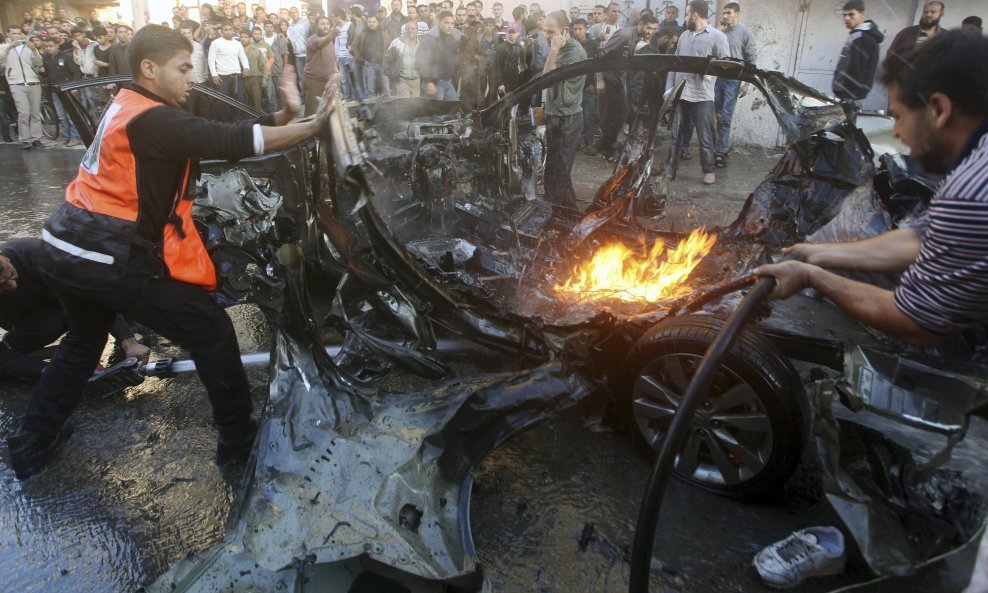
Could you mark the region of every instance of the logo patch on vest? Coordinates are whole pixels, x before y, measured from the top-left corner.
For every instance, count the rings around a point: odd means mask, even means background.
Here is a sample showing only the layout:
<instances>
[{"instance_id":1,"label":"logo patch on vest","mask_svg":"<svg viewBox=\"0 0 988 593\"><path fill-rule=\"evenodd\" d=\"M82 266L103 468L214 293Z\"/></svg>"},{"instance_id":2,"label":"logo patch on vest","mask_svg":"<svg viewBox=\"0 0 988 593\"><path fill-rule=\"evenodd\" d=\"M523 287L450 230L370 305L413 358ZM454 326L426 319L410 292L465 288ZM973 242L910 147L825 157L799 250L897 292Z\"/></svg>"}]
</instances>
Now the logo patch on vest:
<instances>
[{"instance_id":1,"label":"logo patch on vest","mask_svg":"<svg viewBox=\"0 0 988 593\"><path fill-rule=\"evenodd\" d=\"M114 117L120 110L121 106L114 102L110 106L105 113L95 134L93 141L85 153L81 162L81 167L86 171L92 175L98 174L99 168L99 160L101 144L104 132L107 127Z\"/></svg>"}]
</instances>

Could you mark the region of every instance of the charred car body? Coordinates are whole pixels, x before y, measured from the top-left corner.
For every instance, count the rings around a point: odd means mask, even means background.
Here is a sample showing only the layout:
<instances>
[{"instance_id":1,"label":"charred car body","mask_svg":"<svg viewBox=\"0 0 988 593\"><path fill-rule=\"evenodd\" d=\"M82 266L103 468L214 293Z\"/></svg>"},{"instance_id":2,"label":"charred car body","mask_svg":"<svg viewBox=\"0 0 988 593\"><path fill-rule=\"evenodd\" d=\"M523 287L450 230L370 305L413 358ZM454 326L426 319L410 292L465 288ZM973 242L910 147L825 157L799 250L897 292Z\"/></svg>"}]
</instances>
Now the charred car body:
<instances>
[{"instance_id":1,"label":"charred car body","mask_svg":"<svg viewBox=\"0 0 988 593\"><path fill-rule=\"evenodd\" d=\"M326 98L336 103L328 129L315 145L233 163L204 163L195 214L222 276L218 299L255 302L273 322L270 391L254 464L221 545L175 566L152 587L160 591L257 590L382 590L385 585L413 591L479 591L489 589L474 551L468 522L472 469L505 439L587 397L602 397L618 422L624 420L646 452L657 448L688 379L752 268L784 245L848 228L874 235L891 226L875 186L907 216L917 207L900 196L903 185L931 191L922 179L887 165L876 183L870 144L841 106L791 78L728 60L637 55L582 62L537 78L485 110L463 115L456 103L407 98L345 108L331 91ZM939 366L876 337L817 299L801 297L773 305L735 346L718 376L677 464L680 477L721 494L754 499L778 490L791 475L809 438L811 408L792 358L833 370L817 381L815 413L826 421L835 392L853 409L868 408L948 436L948 447L963 435L969 412L985 402L982 366L959 365L949 373L966 395L947 406L935 389L903 387L935 384ZM738 78L759 87L780 123L788 144L782 160L752 193L734 224L690 237L644 228L636 215L662 209L653 176L674 173L674 157L657 167L653 145L677 98L662 103L659 85L670 70ZM646 96L657 97L632 125L621 158L585 213L563 211L536 198L544 150L539 129L517 108L533 94L566 78L606 70L626 70L644 75ZM871 542L889 532L860 517L889 518L933 502L903 495L903 504L883 503L868 493L889 485L841 469L840 433L834 420L829 436L818 439L826 490L876 572L895 574L965 541L982 525L983 512L965 506L968 520L921 544L896 531L893 554L878 552ZM581 289L581 267L615 241L633 256L675 275L677 281L646 295ZM510 371L451 378L440 351L466 344L519 363ZM198 107L215 116L244 119L257 114L209 89L198 88ZM85 82L61 88L85 138L96 123L76 98ZM434 381L426 389L391 391L384 387L396 369ZM322 346L327 329L344 335L341 352L332 358ZM827 336L809 321L808 310L827 319ZM914 475L928 479L934 463Z\"/></svg>"}]
</instances>

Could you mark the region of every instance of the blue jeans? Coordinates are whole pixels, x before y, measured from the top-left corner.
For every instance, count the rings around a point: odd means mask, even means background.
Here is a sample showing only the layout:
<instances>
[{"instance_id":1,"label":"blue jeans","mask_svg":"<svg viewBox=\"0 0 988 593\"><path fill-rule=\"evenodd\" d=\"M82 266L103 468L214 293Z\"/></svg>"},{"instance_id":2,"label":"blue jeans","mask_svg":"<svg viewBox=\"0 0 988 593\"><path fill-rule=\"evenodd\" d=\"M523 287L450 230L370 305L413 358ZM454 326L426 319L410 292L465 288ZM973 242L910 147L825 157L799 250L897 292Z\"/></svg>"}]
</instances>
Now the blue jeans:
<instances>
[{"instance_id":1,"label":"blue jeans","mask_svg":"<svg viewBox=\"0 0 988 593\"><path fill-rule=\"evenodd\" d=\"M233 74L223 75L219 75L220 80L219 91L228 96L234 98L240 102L244 102L243 86L241 76L240 74Z\"/></svg>"},{"instance_id":2,"label":"blue jeans","mask_svg":"<svg viewBox=\"0 0 988 593\"><path fill-rule=\"evenodd\" d=\"M337 60L342 82L342 91L344 100L349 101L356 99L355 89L352 88L349 71L352 71L355 78L357 73L353 57L350 56L346 57L338 57Z\"/></svg>"},{"instance_id":3,"label":"blue jeans","mask_svg":"<svg viewBox=\"0 0 988 593\"><path fill-rule=\"evenodd\" d=\"M76 139L80 139L78 132L73 124L71 119L67 114L57 94L53 92L52 97L60 123L62 136L66 141Z\"/></svg>"},{"instance_id":4,"label":"blue jeans","mask_svg":"<svg viewBox=\"0 0 988 593\"><path fill-rule=\"evenodd\" d=\"M436 80L437 93L434 95L428 95L425 91L424 82L421 95L423 97L449 101L455 101L459 100L457 92L451 80Z\"/></svg>"},{"instance_id":5,"label":"blue jeans","mask_svg":"<svg viewBox=\"0 0 988 593\"><path fill-rule=\"evenodd\" d=\"M362 68L363 90L363 98L367 98L374 95L383 94L387 94L389 89L389 81L383 74L383 68L381 64L375 64L364 61Z\"/></svg>"},{"instance_id":6,"label":"blue jeans","mask_svg":"<svg viewBox=\"0 0 988 593\"><path fill-rule=\"evenodd\" d=\"M717 155L725 155L731 150L731 128L733 116L743 81L718 78L715 87L714 109L717 117L716 138L714 150Z\"/></svg>"},{"instance_id":7,"label":"blue jeans","mask_svg":"<svg viewBox=\"0 0 988 593\"><path fill-rule=\"evenodd\" d=\"M696 130L700 146L701 166L704 173L711 173L715 171L714 146L714 116L713 101L694 102L680 101L673 124L674 129L678 129L680 138L691 136L694 128ZM678 146L684 146L680 142Z\"/></svg>"}]
</instances>

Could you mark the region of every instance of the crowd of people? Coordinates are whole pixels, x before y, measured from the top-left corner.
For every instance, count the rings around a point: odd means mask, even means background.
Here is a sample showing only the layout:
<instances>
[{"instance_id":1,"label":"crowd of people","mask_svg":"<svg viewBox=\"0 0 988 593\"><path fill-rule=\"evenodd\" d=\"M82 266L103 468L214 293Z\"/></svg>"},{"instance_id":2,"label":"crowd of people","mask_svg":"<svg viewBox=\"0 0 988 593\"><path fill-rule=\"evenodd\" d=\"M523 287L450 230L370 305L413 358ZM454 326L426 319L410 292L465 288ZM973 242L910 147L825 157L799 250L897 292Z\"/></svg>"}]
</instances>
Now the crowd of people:
<instances>
[{"instance_id":1,"label":"crowd of people","mask_svg":"<svg viewBox=\"0 0 988 593\"><path fill-rule=\"evenodd\" d=\"M265 113L280 109L276 90L287 63L296 66L305 112L312 113L328 78L341 72L344 100L359 100L385 95L462 101L467 110L486 106L545 71L551 49L546 14L538 3L516 5L507 16L502 2L492 2L486 18L484 0L423 3L395 0L367 11L362 6L336 7L329 15L312 6L304 15L297 7L268 13L261 5L222 0L198 6L198 21L191 18L188 6L174 6L172 21L161 25L180 31L192 44L196 82L211 84L223 92ZM60 83L105 75L130 74L125 51L134 31L128 24L101 23L95 10L88 19L71 19L61 10L24 11L22 25L8 27L6 38L0 41L0 59L9 89L1 110L11 124L16 119L21 148L42 147L40 104L47 83ZM716 16L698 2L688 3L682 23L678 7L669 5L658 15L647 8L627 19L617 2L582 13L578 6L557 14L566 32L590 59L614 52L654 53L731 58L757 63L756 39L750 29L741 24L741 6L731 1ZM690 160L693 131L697 136L704 183L716 183L715 170L726 166L731 149L731 125L737 100L749 91L741 82L680 74L667 88L680 79L686 82L678 113L679 160ZM579 150L613 160L619 135L636 113L632 106L640 104L625 73L609 73L586 80L580 98L581 132L567 137ZM853 0L844 5L845 24L852 30L835 72L833 92L839 99L861 101L871 88L879 58L878 47L884 37L876 24L866 18L863 1ZM937 34L944 7L943 2L928 2L919 24L900 31L888 51L899 52ZM59 114L64 144L79 144L78 135L56 96L50 97ZM980 17L968 17L963 27L981 29ZM1 125L7 142L13 126Z\"/></svg>"}]
</instances>

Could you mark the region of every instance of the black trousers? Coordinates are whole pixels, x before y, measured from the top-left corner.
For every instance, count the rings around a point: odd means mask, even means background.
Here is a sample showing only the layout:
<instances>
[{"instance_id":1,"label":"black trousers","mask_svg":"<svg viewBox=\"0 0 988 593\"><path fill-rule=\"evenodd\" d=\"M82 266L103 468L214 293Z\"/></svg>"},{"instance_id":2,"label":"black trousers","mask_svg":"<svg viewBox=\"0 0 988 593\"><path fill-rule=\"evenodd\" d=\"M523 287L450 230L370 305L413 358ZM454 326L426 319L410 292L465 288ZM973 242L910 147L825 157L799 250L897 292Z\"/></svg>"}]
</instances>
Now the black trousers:
<instances>
[{"instance_id":1,"label":"black trousers","mask_svg":"<svg viewBox=\"0 0 988 593\"><path fill-rule=\"evenodd\" d=\"M0 375L25 378L34 378L40 376L45 366L44 362L31 354L51 344L69 329L61 308L48 305L40 305L29 311L19 311L14 315L4 315L0 321L0 325L8 330L0 344ZM134 336L123 316L116 315L110 331L118 341Z\"/></svg>"},{"instance_id":2,"label":"black trousers","mask_svg":"<svg viewBox=\"0 0 988 593\"><path fill-rule=\"evenodd\" d=\"M626 122L628 110L627 98L623 81L605 78L605 86L604 93L601 103L601 138L597 148L602 155L609 156L614 152L614 145Z\"/></svg>"},{"instance_id":3,"label":"black trousers","mask_svg":"<svg viewBox=\"0 0 988 593\"><path fill-rule=\"evenodd\" d=\"M571 178L571 171L574 163L577 148L583 129L583 113L582 111L566 116L546 115L547 156L544 174L545 199L551 203L577 209L576 197Z\"/></svg>"},{"instance_id":4,"label":"black trousers","mask_svg":"<svg viewBox=\"0 0 988 593\"><path fill-rule=\"evenodd\" d=\"M198 373L206 388L213 411L213 420L220 430L242 426L249 418L252 408L249 386L240 357L238 342L231 320L204 290L193 285L173 280L133 273L126 276L115 289L108 291L85 291L61 284L57 278L48 278L60 299L69 329L36 386L24 418L24 429L54 437L79 402L82 388L98 362L117 311L142 324L187 349L196 365Z\"/></svg>"}]
</instances>

